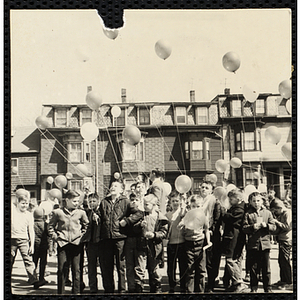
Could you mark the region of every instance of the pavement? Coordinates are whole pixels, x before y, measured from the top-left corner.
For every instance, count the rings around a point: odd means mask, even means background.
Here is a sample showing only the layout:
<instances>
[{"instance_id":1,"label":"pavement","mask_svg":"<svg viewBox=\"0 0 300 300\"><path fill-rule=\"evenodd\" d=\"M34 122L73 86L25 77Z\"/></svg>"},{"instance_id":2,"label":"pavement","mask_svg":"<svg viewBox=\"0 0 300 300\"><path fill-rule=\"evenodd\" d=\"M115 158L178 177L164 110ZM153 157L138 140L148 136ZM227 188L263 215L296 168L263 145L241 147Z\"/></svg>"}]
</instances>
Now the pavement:
<instances>
[{"instance_id":1,"label":"pavement","mask_svg":"<svg viewBox=\"0 0 300 300\"><path fill-rule=\"evenodd\" d=\"M49 257L46 271L50 274L45 278L49 283L36 290L32 286L27 283L28 278L25 269L20 253L18 252L12 271L12 281L11 283L12 293L18 295L53 295L57 294L57 255ZM270 253L271 273L271 283L279 282L279 268L277 259L278 255L278 245L273 245ZM165 261L164 267L159 270L162 275L162 293L168 293L169 289L167 274L167 265ZM86 286L82 294L89 294L87 271L87 262L85 258L84 277L84 282ZM99 266L98 271L98 284L99 294L104 294L101 275ZM214 293L226 293L220 278L220 284L215 289ZM273 293L292 293L292 289L286 290L281 290L275 287L272 287ZM224 257L222 257L219 275L221 279L224 272L225 261ZM148 277L146 276L145 293L149 293ZM259 285L258 293L264 293L261 281ZM66 287L65 294L71 294L71 287ZM175 293L179 293L179 288L178 285L175 289ZM117 274L115 270L114 278L117 280ZM245 289L244 293L250 292L250 289ZM245 271L243 268L243 277L245 277ZM165 250L165 259L166 261L166 248ZM176 274L177 278L179 279L179 274ZM243 262L243 266L245 266L245 262ZM245 282L245 284L250 284Z\"/></svg>"}]
</instances>

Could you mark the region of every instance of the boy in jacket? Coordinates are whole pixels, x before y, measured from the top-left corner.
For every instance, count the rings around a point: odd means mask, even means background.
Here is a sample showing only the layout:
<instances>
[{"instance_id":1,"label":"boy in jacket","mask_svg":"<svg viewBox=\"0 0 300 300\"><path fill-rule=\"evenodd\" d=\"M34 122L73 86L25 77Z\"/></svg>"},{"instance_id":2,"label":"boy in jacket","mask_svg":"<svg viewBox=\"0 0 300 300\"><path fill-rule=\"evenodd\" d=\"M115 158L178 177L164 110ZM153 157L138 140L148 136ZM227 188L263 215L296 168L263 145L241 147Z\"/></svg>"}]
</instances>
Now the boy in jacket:
<instances>
[{"instance_id":1,"label":"boy in jacket","mask_svg":"<svg viewBox=\"0 0 300 300\"><path fill-rule=\"evenodd\" d=\"M276 231L276 226L271 212L263 206L263 200L261 196L258 192L251 193L248 199L250 206L244 217L243 226L243 230L248 236L247 249L250 271L250 282L251 292L257 292L258 286L258 265L260 265L262 269L263 287L266 293L272 292L270 285L270 278L271 274L270 267L270 251L271 247L270 238L270 232Z\"/></svg>"},{"instance_id":2,"label":"boy in jacket","mask_svg":"<svg viewBox=\"0 0 300 300\"><path fill-rule=\"evenodd\" d=\"M232 282L232 292L241 292L245 287L242 280L241 273L242 251L245 244L245 235L242 231L242 225L244 214L245 204L243 200L243 196L242 192L238 189L234 189L228 193L228 196L231 207L228 210L223 217L224 227L224 231L222 245L223 254L225 255L226 259L226 263L225 267Z\"/></svg>"},{"instance_id":3,"label":"boy in jacket","mask_svg":"<svg viewBox=\"0 0 300 300\"><path fill-rule=\"evenodd\" d=\"M126 293L125 282L125 261L124 248L126 237L127 239L126 225L138 222L141 216L141 212L137 211L132 213L133 210L127 197L123 195L124 185L121 181L116 181L111 183L110 191L110 195L102 200L99 207L100 227L100 265L105 293L114 293L114 263L116 265L118 276L118 293Z\"/></svg>"},{"instance_id":4,"label":"boy in jacket","mask_svg":"<svg viewBox=\"0 0 300 300\"><path fill-rule=\"evenodd\" d=\"M277 227L276 234L277 232L277 238L279 246L279 251L278 260L280 271L280 281L274 284L280 289L291 288L292 282L292 271L291 267L290 258L292 247L292 213L290 209L286 208L284 202L280 200L276 199L271 203L270 208L276 218L274 220Z\"/></svg>"},{"instance_id":5,"label":"boy in jacket","mask_svg":"<svg viewBox=\"0 0 300 300\"><path fill-rule=\"evenodd\" d=\"M73 281L72 282L72 294L80 294L80 258L82 251L82 247L81 240L86 231L89 221L85 211L79 208L78 210L80 194L70 189L65 195L66 205L65 207L54 210L49 225L49 234L58 244L58 288L58 294L63 294L65 287L65 276L67 272L69 264L71 263Z\"/></svg>"}]
</instances>

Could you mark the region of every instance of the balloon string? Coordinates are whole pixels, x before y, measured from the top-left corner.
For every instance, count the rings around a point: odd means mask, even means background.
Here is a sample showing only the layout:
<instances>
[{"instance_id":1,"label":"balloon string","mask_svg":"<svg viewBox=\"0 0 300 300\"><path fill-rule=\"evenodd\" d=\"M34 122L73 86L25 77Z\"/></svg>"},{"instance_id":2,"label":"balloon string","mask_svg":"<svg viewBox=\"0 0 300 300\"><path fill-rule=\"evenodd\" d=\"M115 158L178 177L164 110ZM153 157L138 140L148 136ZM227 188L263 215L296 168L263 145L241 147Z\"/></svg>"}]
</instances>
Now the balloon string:
<instances>
[{"instance_id":1,"label":"balloon string","mask_svg":"<svg viewBox=\"0 0 300 300\"><path fill-rule=\"evenodd\" d=\"M165 145L170 155L174 161L177 167L177 168L181 174L182 176L183 174L181 170L178 165L178 162L176 161L169 148L163 137L163 136L160 131L156 123L153 123L155 126L157 130ZM144 104L149 113L150 116L150 111L148 107L144 101L143 105Z\"/></svg>"},{"instance_id":2,"label":"balloon string","mask_svg":"<svg viewBox=\"0 0 300 300\"><path fill-rule=\"evenodd\" d=\"M176 128L179 141L180 148L182 161L184 170L185 175L186 174L186 170L185 163L184 155L182 147L181 140L179 132L179 130L177 122L175 122L176 124ZM173 111L175 111L174 103L172 102Z\"/></svg>"},{"instance_id":3,"label":"balloon string","mask_svg":"<svg viewBox=\"0 0 300 300\"><path fill-rule=\"evenodd\" d=\"M262 169L263 172L276 175L282 175L280 173L276 173L271 171L264 170ZM242 166L249 167L250 167L250 166L246 164L242 164Z\"/></svg>"},{"instance_id":4,"label":"balloon string","mask_svg":"<svg viewBox=\"0 0 300 300\"><path fill-rule=\"evenodd\" d=\"M86 177L86 174L85 174L72 163L66 156L62 154L60 150L50 141L43 131L39 128L38 129L40 132L45 138L53 147L67 162L75 168L77 172L79 171L82 176L83 174L83 177ZM103 182L102 181L103 186L105 186L106 187ZM55 141L58 141L55 139L54 137Z\"/></svg>"},{"instance_id":5,"label":"balloon string","mask_svg":"<svg viewBox=\"0 0 300 300\"><path fill-rule=\"evenodd\" d=\"M53 139L55 139L56 142L68 153L70 152L66 149L68 148L63 147L65 146L57 140L53 134L52 136L52 133L47 129L46 128L45 132L50 134Z\"/></svg>"},{"instance_id":6,"label":"balloon string","mask_svg":"<svg viewBox=\"0 0 300 300\"><path fill-rule=\"evenodd\" d=\"M18 178L20 183L24 189L25 189L25 188L21 179L19 175L17 175Z\"/></svg>"}]
</instances>

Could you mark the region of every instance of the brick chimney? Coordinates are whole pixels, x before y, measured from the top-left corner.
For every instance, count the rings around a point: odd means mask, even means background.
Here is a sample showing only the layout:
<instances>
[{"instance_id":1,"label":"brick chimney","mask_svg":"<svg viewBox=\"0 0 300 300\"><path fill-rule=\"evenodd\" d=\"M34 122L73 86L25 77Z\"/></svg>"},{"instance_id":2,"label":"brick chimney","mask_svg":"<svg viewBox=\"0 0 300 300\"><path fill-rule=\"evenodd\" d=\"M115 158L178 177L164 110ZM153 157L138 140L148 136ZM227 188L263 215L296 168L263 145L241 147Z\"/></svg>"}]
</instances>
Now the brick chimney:
<instances>
[{"instance_id":1,"label":"brick chimney","mask_svg":"<svg viewBox=\"0 0 300 300\"><path fill-rule=\"evenodd\" d=\"M226 95L230 95L230 88L225 88L224 91L225 96Z\"/></svg>"},{"instance_id":2,"label":"brick chimney","mask_svg":"<svg viewBox=\"0 0 300 300\"><path fill-rule=\"evenodd\" d=\"M126 89L122 88L121 91L121 95L122 103L126 103L127 102L126 99Z\"/></svg>"},{"instance_id":3,"label":"brick chimney","mask_svg":"<svg viewBox=\"0 0 300 300\"><path fill-rule=\"evenodd\" d=\"M195 90L191 90L190 93L190 102L195 102Z\"/></svg>"},{"instance_id":4,"label":"brick chimney","mask_svg":"<svg viewBox=\"0 0 300 300\"><path fill-rule=\"evenodd\" d=\"M91 92L92 90L92 86L87 86L87 93Z\"/></svg>"}]
</instances>

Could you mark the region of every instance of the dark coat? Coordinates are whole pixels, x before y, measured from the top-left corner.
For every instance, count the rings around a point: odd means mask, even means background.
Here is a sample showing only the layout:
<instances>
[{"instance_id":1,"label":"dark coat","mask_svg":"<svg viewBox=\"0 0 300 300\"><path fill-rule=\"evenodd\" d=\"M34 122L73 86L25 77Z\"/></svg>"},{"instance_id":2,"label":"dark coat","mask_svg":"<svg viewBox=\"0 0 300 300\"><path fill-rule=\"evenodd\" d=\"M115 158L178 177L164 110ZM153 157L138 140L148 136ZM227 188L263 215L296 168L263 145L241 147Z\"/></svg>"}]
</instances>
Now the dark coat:
<instances>
[{"instance_id":1,"label":"dark coat","mask_svg":"<svg viewBox=\"0 0 300 300\"><path fill-rule=\"evenodd\" d=\"M48 248L49 242L49 238L47 226L46 222L42 219L35 219L34 222L34 229L35 235L34 248L37 249L37 248L41 249L45 249L45 252L49 247Z\"/></svg>"},{"instance_id":2,"label":"dark coat","mask_svg":"<svg viewBox=\"0 0 300 300\"><path fill-rule=\"evenodd\" d=\"M127 224L134 224L139 221L142 215L142 212L138 211L133 212L133 208L131 207L130 202L127 197L122 195L113 203L110 196L103 199L100 204L99 209L99 214L101 222L100 229L100 236L101 240L106 239L125 239L127 236L127 231L126 227L121 227L119 223L122 219L126 220Z\"/></svg>"},{"instance_id":3,"label":"dark coat","mask_svg":"<svg viewBox=\"0 0 300 300\"><path fill-rule=\"evenodd\" d=\"M276 230L276 226L271 212L265 208L261 208L258 212L251 205L245 215L243 223L243 231L248 234L247 250L255 249L257 250L261 248L262 250L271 249L270 236ZM267 228L261 228L257 230L254 229L254 224L257 223L257 218L262 217L263 221L267 224Z\"/></svg>"},{"instance_id":4,"label":"dark coat","mask_svg":"<svg viewBox=\"0 0 300 300\"><path fill-rule=\"evenodd\" d=\"M101 221L99 216L98 224L97 223L93 218L94 213L95 214L100 215L99 211L99 207L95 210L87 209L85 210L89 221L89 224L86 232L82 240L82 242L87 242L98 243L100 240L100 235Z\"/></svg>"},{"instance_id":5,"label":"dark coat","mask_svg":"<svg viewBox=\"0 0 300 300\"><path fill-rule=\"evenodd\" d=\"M245 244L245 235L242 230L242 224L245 211L245 203L241 201L241 203L233 206L225 213L223 217L223 221L225 225L224 229L222 245L222 252L226 257L235 259L239 257Z\"/></svg>"}]
</instances>

